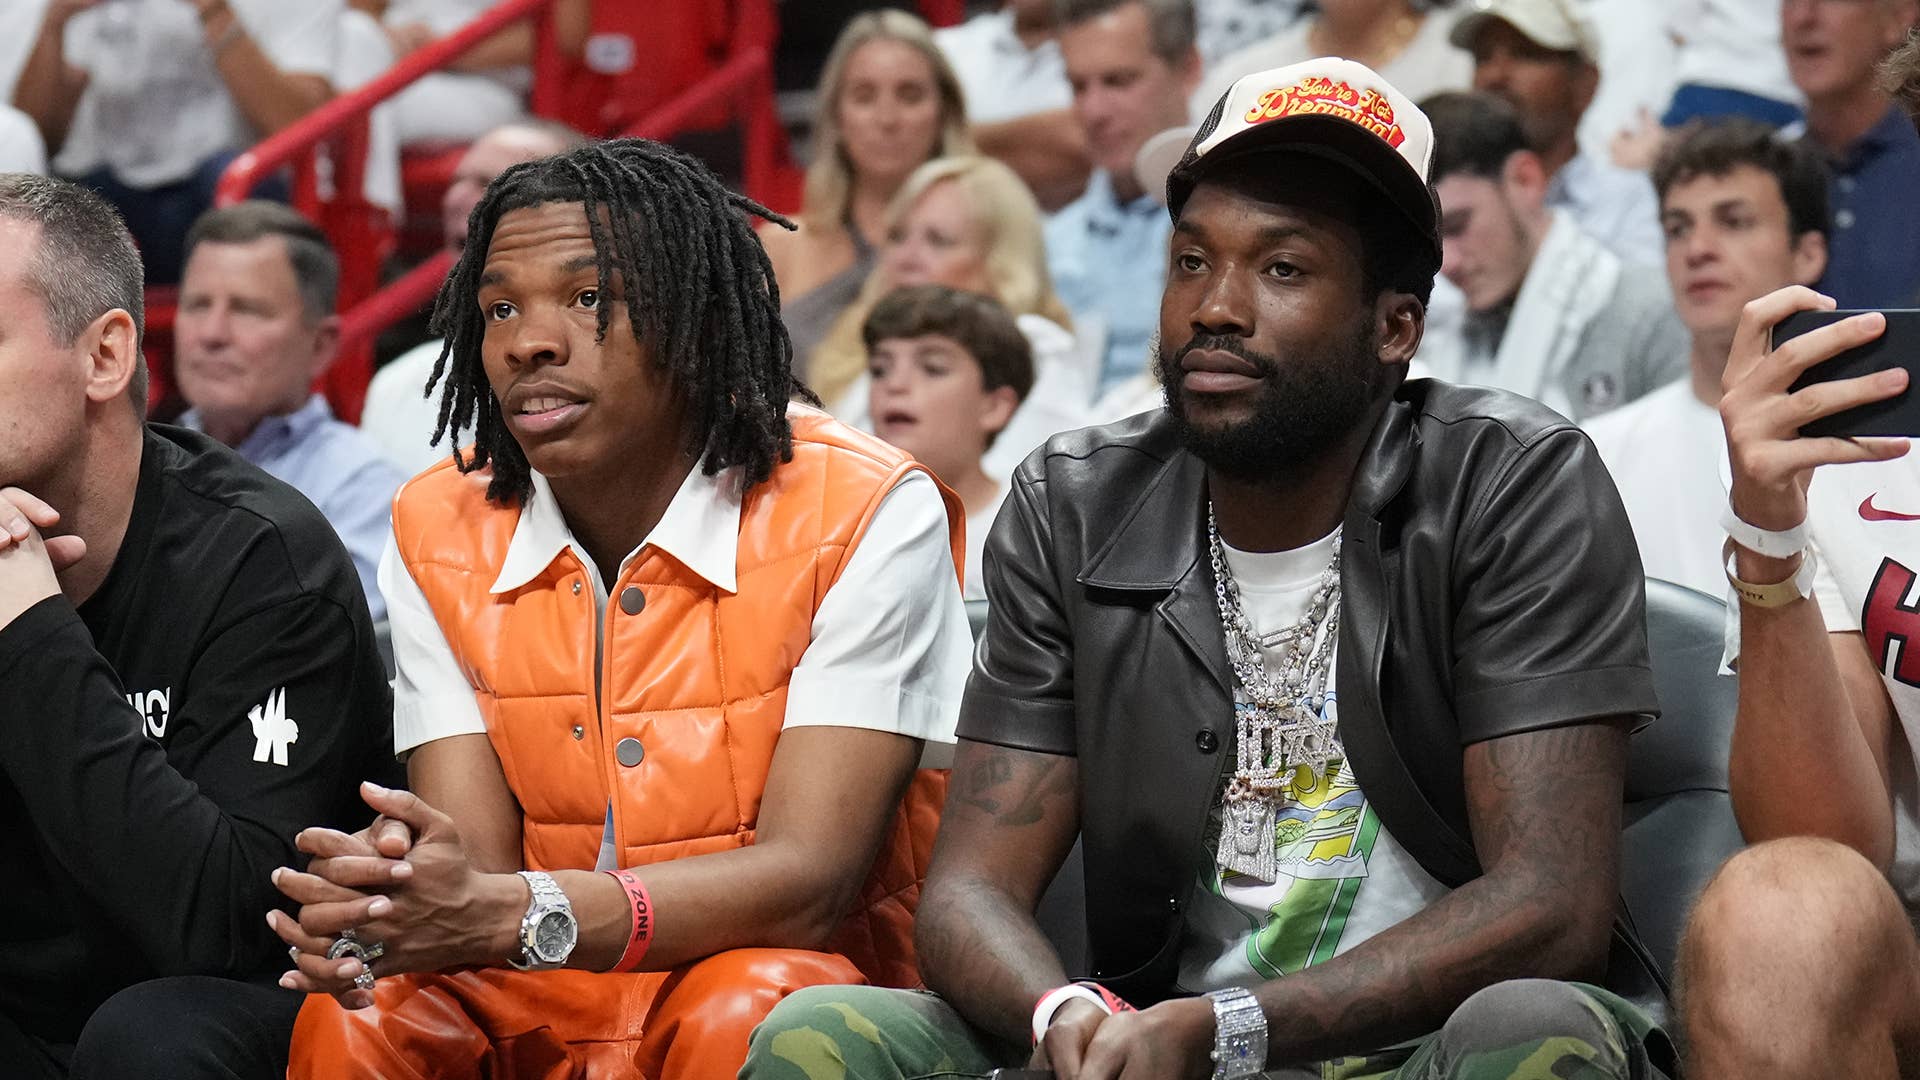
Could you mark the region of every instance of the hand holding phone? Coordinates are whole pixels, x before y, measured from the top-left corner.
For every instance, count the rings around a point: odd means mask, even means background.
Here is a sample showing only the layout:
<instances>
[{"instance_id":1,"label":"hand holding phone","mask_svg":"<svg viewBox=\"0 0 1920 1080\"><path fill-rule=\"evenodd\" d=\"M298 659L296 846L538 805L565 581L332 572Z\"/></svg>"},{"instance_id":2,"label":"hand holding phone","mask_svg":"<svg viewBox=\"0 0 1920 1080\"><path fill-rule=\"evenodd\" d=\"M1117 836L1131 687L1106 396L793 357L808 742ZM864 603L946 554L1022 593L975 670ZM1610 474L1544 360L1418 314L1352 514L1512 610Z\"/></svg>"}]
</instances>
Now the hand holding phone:
<instances>
[{"instance_id":1,"label":"hand holding phone","mask_svg":"<svg viewBox=\"0 0 1920 1080\"><path fill-rule=\"evenodd\" d=\"M1833 314L1835 301L1804 287L1790 285L1747 305L1735 334L1725 373L1720 408L1732 472L1731 502L1739 518L1760 529L1779 531L1794 528L1806 519L1806 487L1819 466L1892 459L1908 452L1905 438L1823 437L1808 429L1815 422L1860 407L1907 395L1910 379L1906 368L1892 368L1835 380L1800 381L1810 368L1881 338L1888 322L1879 312L1841 317L1774 341L1775 329L1797 313Z\"/></svg>"},{"instance_id":2,"label":"hand holding phone","mask_svg":"<svg viewBox=\"0 0 1920 1080\"><path fill-rule=\"evenodd\" d=\"M1920 375L1920 309L1892 309L1878 312L1886 327L1878 336L1842 351L1803 370L1789 388L1793 392L1898 368L1908 371L1908 386L1898 393L1814 419L1799 428L1802 437L1920 436L1920 392L1914 389L1916 375ZM1775 351L1787 342L1857 315L1874 314L1868 311L1846 310L1816 311L1805 310L1793 312L1774 326L1770 340Z\"/></svg>"}]
</instances>

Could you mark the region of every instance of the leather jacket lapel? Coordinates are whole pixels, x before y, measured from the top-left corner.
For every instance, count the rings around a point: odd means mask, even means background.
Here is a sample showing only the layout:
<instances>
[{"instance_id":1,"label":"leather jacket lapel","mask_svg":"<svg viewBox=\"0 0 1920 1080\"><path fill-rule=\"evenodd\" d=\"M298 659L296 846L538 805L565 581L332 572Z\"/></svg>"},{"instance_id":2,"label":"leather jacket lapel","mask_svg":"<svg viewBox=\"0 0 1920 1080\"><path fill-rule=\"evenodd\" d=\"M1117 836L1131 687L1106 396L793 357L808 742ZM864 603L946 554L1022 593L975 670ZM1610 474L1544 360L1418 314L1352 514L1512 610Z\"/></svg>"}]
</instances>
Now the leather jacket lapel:
<instances>
[{"instance_id":1,"label":"leather jacket lapel","mask_svg":"<svg viewBox=\"0 0 1920 1080\"><path fill-rule=\"evenodd\" d=\"M1232 684L1211 573L1204 558L1205 470L1201 462L1185 450L1175 450L1125 516L1110 541L1089 560L1077 579L1087 589L1166 594L1155 610L1224 692L1231 696Z\"/></svg>"}]
</instances>

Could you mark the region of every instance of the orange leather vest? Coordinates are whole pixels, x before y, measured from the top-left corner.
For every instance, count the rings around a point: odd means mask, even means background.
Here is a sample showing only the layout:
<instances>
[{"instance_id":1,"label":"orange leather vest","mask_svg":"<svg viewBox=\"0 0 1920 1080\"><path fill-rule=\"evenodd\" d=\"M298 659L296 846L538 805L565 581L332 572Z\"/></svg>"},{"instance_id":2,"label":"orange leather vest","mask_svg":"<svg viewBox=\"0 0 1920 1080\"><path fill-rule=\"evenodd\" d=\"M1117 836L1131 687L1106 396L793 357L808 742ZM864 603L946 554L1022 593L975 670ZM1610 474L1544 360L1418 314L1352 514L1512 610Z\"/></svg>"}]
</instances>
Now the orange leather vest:
<instances>
[{"instance_id":1,"label":"orange leather vest","mask_svg":"<svg viewBox=\"0 0 1920 1080\"><path fill-rule=\"evenodd\" d=\"M646 545L609 586L598 696L595 692L595 606L587 569L569 548L526 586L496 595L492 591L521 512L486 500L487 471L461 475L448 460L409 482L396 497L392 519L398 548L476 694L489 736L522 809L524 864L531 869L591 869L596 863L609 806L620 865L628 867L751 845L763 790L782 727L791 672L810 642L812 619L887 491L918 465L902 452L807 408L792 409L793 457L741 501L736 592L728 595L656 548ZM859 902L832 945L881 985L917 986L910 925L945 793L945 774L923 770L915 777ZM963 564L963 509L944 487L956 567ZM623 598L634 587L645 601L635 612Z\"/></svg>"}]
</instances>

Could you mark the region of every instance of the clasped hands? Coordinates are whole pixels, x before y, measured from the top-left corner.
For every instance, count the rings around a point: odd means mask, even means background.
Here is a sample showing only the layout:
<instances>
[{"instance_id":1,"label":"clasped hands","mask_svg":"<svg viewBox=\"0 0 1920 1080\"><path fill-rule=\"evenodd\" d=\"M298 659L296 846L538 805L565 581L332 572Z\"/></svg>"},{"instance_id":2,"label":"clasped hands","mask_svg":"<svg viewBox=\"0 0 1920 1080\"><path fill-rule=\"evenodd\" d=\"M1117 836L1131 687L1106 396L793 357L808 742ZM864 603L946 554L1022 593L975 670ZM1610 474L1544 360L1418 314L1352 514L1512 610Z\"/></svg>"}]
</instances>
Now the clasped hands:
<instances>
[{"instance_id":1,"label":"clasped hands","mask_svg":"<svg viewBox=\"0 0 1920 1080\"><path fill-rule=\"evenodd\" d=\"M1086 1001L1070 1001L1061 1007L1032 1056L1029 1067L1052 1071L1058 1080L1166 1080L1173 1077L1200 1080L1213 1074L1214 1018L1210 1001L1198 997L1169 1000L1139 1011L1109 1015Z\"/></svg>"},{"instance_id":2,"label":"clasped hands","mask_svg":"<svg viewBox=\"0 0 1920 1080\"><path fill-rule=\"evenodd\" d=\"M39 602L61 592L56 575L76 563L86 554L85 542L76 535L44 537L42 532L59 524L60 514L38 497L17 487L0 488L0 629L11 624L14 619Z\"/></svg>"},{"instance_id":3,"label":"clasped hands","mask_svg":"<svg viewBox=\"0 0 1920 1080\"><path fill-rule=\"evenodd\" d=\"M354 986L367 967L351 955L329 959L328 952L347 930L365 947L379 946L380 954L372 963L372 975L379 976L501 962L511 955L518 925L513 913L525 909L529 890L516 875L483 874L469 861L452 820L411 793L387 789L369 782L362 785L361 796L378 815L369 827L351 835L328 828L309 828L296 835L296 848L313 858L304 872L285 867L274 870L271 879L283 894L301 905L297 919L275 910L267 915L269 925L287 945L296 966L279 980L285 989L332 994L347 1009L372 1005L372 991Z\"/></svg>"}]
</instances>

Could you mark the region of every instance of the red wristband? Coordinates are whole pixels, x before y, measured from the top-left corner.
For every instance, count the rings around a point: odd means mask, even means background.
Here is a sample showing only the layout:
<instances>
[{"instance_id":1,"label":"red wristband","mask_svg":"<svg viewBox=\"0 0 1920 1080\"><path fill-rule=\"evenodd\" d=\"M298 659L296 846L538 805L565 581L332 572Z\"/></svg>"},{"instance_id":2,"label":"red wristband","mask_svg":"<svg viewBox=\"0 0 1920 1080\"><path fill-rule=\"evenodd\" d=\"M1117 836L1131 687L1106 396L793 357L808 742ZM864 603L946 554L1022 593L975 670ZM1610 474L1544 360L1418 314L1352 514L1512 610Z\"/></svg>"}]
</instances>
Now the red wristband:
<instances>
[{"instance_id":1,"label":"red wristband","mask_svg":"<svg viewBox=\"0 0 1920 1080\"><path fill-rule=\"evenodd\" d=\"M630 938L620 959L609 971L618 973L631 972L638 968L649 948L654 934L655 924L650 897L644 885L632 871L626 870L605 871L619 882L629 901L633 916Z\"/></svg>"},{"instance_id":2,"label":"red wristband","mask_svg":"<svg viewBox=\"0 0 1920 1080\"><path fill-rule=\"evenodd\" d=\"M1113 1014L1135 1011L1134 1007L1129 1003L1103 986L1090 980L1079 980L1077 984L1093 989L1102 999Z\"/></svg>"}]
</instances>

